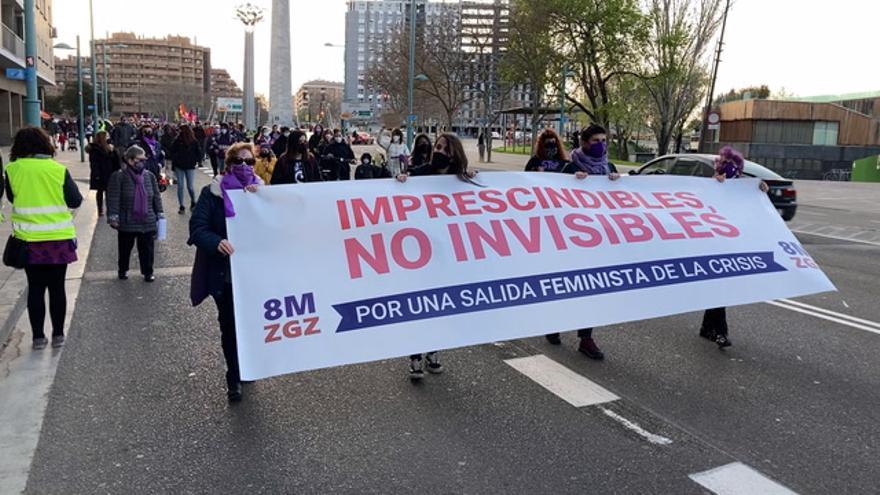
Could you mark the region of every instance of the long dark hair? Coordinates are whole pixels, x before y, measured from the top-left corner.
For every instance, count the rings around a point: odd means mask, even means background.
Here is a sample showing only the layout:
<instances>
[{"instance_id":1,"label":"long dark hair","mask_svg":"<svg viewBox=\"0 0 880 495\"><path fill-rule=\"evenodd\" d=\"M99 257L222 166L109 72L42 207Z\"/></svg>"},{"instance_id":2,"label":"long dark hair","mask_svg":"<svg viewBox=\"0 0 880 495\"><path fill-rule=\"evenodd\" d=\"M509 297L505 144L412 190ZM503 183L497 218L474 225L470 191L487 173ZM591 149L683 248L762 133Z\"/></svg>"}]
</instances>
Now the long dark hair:
<instances>
[{"instance_id":1,"label":"long dark hair","mask_svg":"<svg viewBox=\"0 0 880 495\"><path fill-rule=\"evenodd\" d=\"M185 125L180 127L179 133L177 139L184 143L184 144L189 145L195 142L195 137L191 127Z\"/></svg>"},{"instance_id":2,"label":"long dark hair","mask_svg":"<svg viewBox=\"0 0 880 495\"><path fill-rule=\"evenodd\" d=\"M534 155L543 160L548 159L546 152L545 141L552 139L556 141L558 148L558 154L556 158L567 162L568 157L563 143L556 131L550 128L546 128L537 137L534 147Z\"/></svg>"},{"instance_id":3,"label":"long dark hair","mask_svg":"<svg viewBox=\"0 0 880 495\"><path fill-rule=\"evenodd\" d=\"M287 146L285 152L278 158L281 163L292 159L298 153L300 153L304 161L312 158L307 143L301 143L300 141L305 134L305 133L299 130L295 130L290 133L287 142Z\"/></svg>"},{"instance_id":4,"label":"long dark hair","mask_svg":"<svg viewBox=\"0 0 880 495\"><path fill-rule=\"evenodd\" d=\"M14 161L18 159L38 155L43 155L54 156L56 151L48 134L41 128L32 126L28 126L20 129L15 135L13 143L10 152L10 161Z\"/></svg>"},{"instance_id":5,"label":"long dark hair","mask_svg":"<svg viewBox=\"0 0 880 495\"><path fill-rule=\"evenodd\" d=\"M461 180L468 183L482 187L482 185L475 182L472 178L468 176L468 159L461 141L454 133L444 133L439 136L434 144L440 141L440 139L445 139L447 146L446 152L450 159L450 164L445 173L455 175Z\"/></svg>"}]
</instances>

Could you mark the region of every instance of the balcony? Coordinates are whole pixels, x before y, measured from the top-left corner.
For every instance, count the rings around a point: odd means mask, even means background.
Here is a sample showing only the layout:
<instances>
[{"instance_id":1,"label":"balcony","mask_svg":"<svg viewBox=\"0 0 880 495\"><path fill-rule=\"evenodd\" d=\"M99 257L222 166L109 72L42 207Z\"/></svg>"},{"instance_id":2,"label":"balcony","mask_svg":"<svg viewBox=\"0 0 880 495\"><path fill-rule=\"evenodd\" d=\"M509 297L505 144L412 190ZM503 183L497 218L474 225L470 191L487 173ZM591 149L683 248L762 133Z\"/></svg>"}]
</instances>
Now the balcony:
<instances>
[{"instance_id":1,"label":"balcony","mask_svg":"<svg viewBox=\"0 0 880 495\"><path fill-rule=\"evenodd\" d=\"M23 62L25 57L25 50L24 41L11 29L7 25L2 25L2 44L3 48L18 58Z\"/></svg>"}]
</instances>

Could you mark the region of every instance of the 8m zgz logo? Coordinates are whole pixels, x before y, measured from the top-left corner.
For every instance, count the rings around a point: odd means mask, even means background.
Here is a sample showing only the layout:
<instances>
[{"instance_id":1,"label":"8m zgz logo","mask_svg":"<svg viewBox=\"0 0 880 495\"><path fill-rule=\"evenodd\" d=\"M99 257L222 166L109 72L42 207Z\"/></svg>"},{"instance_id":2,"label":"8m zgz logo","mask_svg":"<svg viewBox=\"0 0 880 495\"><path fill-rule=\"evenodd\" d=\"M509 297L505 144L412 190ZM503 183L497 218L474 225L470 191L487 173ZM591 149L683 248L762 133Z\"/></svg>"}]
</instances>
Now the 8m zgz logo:
<instances>
[{"instance_id":1,"label":"8m zgz logo","mask_svg":"<svg viewBox=\"0 0 880 495\"><path fill-rule=\"evenodd\" d=\"M266 301L263 306L264 310L264 319L273 322L264 326L266 332L265 343L277 342L286 339L293 339L305 336L319 334L320 330L317 326L319 322L319 316L306 316L315 314L315 303L313 293L307 293L298 297L294 295L288 296L281 299L271 299Z\"/></svg>"}]
</instances>

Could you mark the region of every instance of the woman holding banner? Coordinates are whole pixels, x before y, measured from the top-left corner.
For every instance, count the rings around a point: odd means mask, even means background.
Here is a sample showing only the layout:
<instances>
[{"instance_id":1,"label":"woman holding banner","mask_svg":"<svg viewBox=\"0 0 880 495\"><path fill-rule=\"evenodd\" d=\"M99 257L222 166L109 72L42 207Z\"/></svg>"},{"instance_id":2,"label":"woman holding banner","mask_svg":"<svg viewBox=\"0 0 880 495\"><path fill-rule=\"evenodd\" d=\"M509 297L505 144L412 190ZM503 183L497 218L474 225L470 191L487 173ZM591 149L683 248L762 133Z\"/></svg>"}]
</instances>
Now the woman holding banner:
<instances>
[{"instance_id":1,"label":"woman holding banner","mask_svg":"<svg viewBox=\"0 0 880 495\"><path fill-rule=\"evenodd\" d=\"M702 337L715 342L720 349L733 345L728 337L728 325L726 319L726 308L720 307L705 310L699 334ZM722 183L729 179L742 178L744 169L744 158L739 152L729 146L724 146L719 150L719 154L715 161L715 179ZM768 192L769 186L762 180L759 187L762 192Z\"/></svg>"},{"instance_id":2,"label":"woman holding banner","mask_svg":"<svg viewBox=\"0 0 880 495\"><path fill-rule=\"evenodd\" d=\"M226 151L225 162L226 170L222 178L203 188L189 223L190 235L188 243L197 247L191 282L191 302L195 307L211 295L217 306L223 352L227 367L226 377L228 401L235 402L243 400L237 353L230 258L236 252L227 237L226 218L235 216L235 211L226 191L239 189L255 193L261 182L254 172L255 155L253 145L249 143L236 143Z\"/></svg>"},{"instance_id":3,"label":"woman holding banner","mask_svg":"<svg viewBox=\"0 0 880 495\"><path fill-rule=\"evenodd\" d=\"M572 152L572 161L568 161L562 141L554 130L546 129L539 135L535 145L535 155L531 158L526 166L525 171L531 171L558 172L572 174L579 180L585 179L590 175L606 175L611 180L617 180L619 176L612 164L608 161L607 148L607 134L605 129L598 125L591 125L581 133L581 147ZM592 336L593 328L578 330L579 343L578 351L595 360L604 360L604 354L598 346ZM560 333L552 333L545 336L548 342L554 345L561 345Z\"/></svg>"},{"instance_id":4,"label":"woman holding banner","mask_svg":"<svg viewBox=\"0 0 880 495\"><path fill-rule=\"evenodd\" d=\"M415 176L440 175L455 175L461 180L478 186L473 180L478 171L468 171L468 160L461 142L455 134L445 133L440 136L435 143L431 162L417 167L409 167L405 172L397 175L397 180L405 183L410 175ZM418 380L424 376L423 359L423 354L412 354L410 358L409 374L411 379ZM427 363L427 371L434 374L442 373L444 369L439 360L439 351L429 352L424 356Z\"/></svg>"}]
</instances>

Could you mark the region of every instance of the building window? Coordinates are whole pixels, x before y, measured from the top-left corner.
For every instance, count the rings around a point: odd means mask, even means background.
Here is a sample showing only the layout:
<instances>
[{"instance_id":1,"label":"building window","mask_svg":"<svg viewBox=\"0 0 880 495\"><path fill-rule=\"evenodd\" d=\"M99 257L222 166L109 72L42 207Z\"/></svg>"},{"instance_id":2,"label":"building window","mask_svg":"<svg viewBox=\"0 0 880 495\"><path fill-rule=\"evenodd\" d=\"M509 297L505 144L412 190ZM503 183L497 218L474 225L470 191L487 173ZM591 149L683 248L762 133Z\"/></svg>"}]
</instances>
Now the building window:
<instances>
[{"instance_id":1,"label":"building window","mask_svg":"<svg viewBox=\"0 0 880 495\"><path fill-rule=\"evenodd\" d=\"M839 122L815 122L813 132L813 145L832 146L838 145Z\"/></svg>"}]
</instances>

